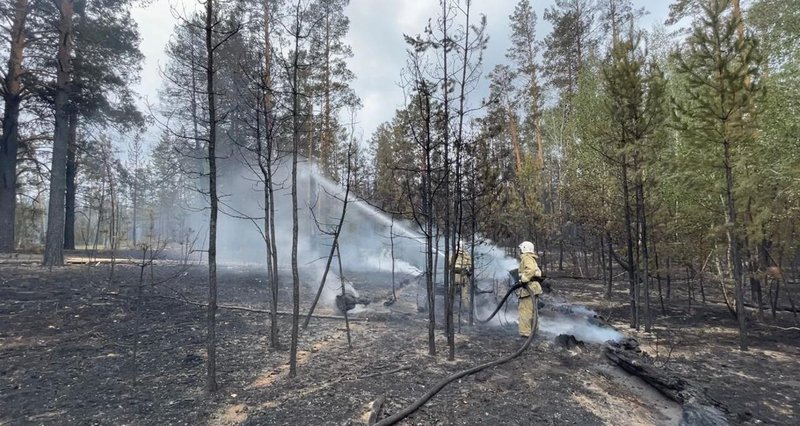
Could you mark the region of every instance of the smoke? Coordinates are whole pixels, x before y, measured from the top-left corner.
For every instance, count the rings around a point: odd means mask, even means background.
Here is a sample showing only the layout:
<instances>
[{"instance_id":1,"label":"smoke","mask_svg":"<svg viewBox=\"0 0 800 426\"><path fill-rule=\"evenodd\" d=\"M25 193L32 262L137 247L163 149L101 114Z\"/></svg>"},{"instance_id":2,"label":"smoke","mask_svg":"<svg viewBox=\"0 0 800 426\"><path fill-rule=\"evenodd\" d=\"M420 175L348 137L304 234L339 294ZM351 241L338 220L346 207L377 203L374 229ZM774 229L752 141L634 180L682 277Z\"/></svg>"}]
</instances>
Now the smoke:
<instances>
[{"instance_id":1,"label":"smoke","mask_svg":"<svg viewBox=\"0 0 800 426\"><path fill-rule=\"evenodd\" d=\"M624 336L612 327L606 325L599 320L596 312L581 305L574 305L563 299L558 299L554 297L547 297L547 304L541 311L540 330L544 333L554 337L562 334L575 336L578 340L588 343L600 344L609 341L620 341Z\"/></svg>"},{"instance_id":2,"label":"smoke","mask_svg":"<svg viewBox=\"0 0 800 426\"><path fill-rule=\"evenodd\" d=\"M588 343L600 344L609 341L618 341L622 339L622 334L612 328L601 327L595 324L588 322L587 318L559 316L553 318L542 316L540 322L540 330L544 333L552 337L557 336L561 334L572 335L578 340Z\"/></svg>"},{"instance_id":3,"label":"smoke","mask_svg":"<svg viewBox=\"0 0 800 426\"><path fill-rule=\"evenodd\" d=\"M342 266L345 276L351 272L391 272L393 261L395 273L401 276L420 276L425 268L425 238L413 225L396 220L351 195L339 239ZM321 175L312 162L298 163L298 266L304 299L315 293L320 282L333 240L330 233L338 223L343 204L344 189ZM247 168L238 172L220 177L221 213L219 217L217 249L219 264L231 266L266 267L266 252L264 238L264 191L259 177ZM476 286L476 313L479 319L488 317L500 301L496 298L482 293L491 292L501 297L511 284L508 271L517 267L518 263L489 241L483 240L475 244L473 260ZM539 328L542 334L554 337L560 334L570 334L585 342L598 343L623 338L619 332L591 321L597 314L586 308L548 299L549 306L541 311ZM285 272L291 268L292 220L292 204L289 161L283 161L274 170L275 224L279 269ZM342 291L337 259L333 258L320 301L321 306L334 308L336 296ZM518 319L515 297L489 322L494 326L516 326ZM193 214L192 229L208 230L208 224L204 215ZM439 258L437 276L442 278L446 264L441 246L436 254ZM345 290L358 298L359 293L350 281L344 280ZM357 305L353 312L364 310L363 305Z\"/></svg>"},{"instance_id":4,"label":"smoke","mask_svg":"<svg viewBox=\"0 0 800 426\"><path fill-rule=\"evenodd\" d=\"M363 271L369 271L392 272L392 262L393 262L390 249L385 249L378 254L369 255L363 259L360 263L354 266L354 270ZM394 273L399 274L417 276L423 273L423 271L403 259L394 259Z\"/></svg>"},{"instance_id":5,"label":"smoke","mask_svg":"<svg viewBox=\"0 0 800 426\"><path fill-rule=\"evenodd\" d=\"M339 238L342 267L346 277L349 272L391 272L393 257L396 274L418 276L425 268L425 238L414 225L396 220L351 195ZM229 169L219 176L220 212L218 223L217 258L221 265L235 266L266 267L266 252L264 238L264 191L260 176L246 167L234 172ZM333 241L331 233L338 223L343 205L344 187L322 176L313 162L300 162L298 166L297 192L298 200L298 268L304 297L316 291L322 276ZM273 176L274 188L276 241L279 269L288 271L291 267L292 226L291 163L283 160L275 168ZM516 267L516 261L488 242L476 243L474 264L479 287L507 279L507 271ZM330 307L334 306L335 296L341 292L337 258L333 258L321 303ZM190 215L197 223L190 224L193 229L208 230L205 214ZM442 277L446 265L442 250L438 250L437 277ZM345 282L348 292L358 295L352 283Z\"/></svg>"},{"instance_id":6,"label":"smoke","mask_svg":"<svg viewBox=\"0 0 800 426\"><path fill-rule=\"evenodd\" d=\"M597 313L583 306L574 305L550 296L542 296L541 300L545 305L539 309L539 333L551 340L562 334L575 336L576 339L587 343L600 344L610 341L619 341L624 337L620 332L609 326L605 325L597 319ZM515 329L519 320L517 308L517 297L510 297L506 304L488 324L492 326L508 327L512 324ZM476 298L476 312L479 318L487 318L495 309L499 301L493 297L489 298Z\"/></svg>"}]
</instances>

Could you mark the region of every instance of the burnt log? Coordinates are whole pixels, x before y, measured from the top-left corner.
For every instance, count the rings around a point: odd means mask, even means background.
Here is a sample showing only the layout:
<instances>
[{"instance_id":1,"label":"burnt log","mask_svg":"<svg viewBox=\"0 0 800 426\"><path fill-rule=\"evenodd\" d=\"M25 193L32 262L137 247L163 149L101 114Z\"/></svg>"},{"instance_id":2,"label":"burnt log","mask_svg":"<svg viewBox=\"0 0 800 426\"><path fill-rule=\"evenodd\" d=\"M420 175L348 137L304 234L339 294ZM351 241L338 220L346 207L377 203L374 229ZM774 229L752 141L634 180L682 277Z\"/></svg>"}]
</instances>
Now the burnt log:
<instances>
[{"instance_id":1,"label":"burnt log","mask_svg":"<svg viewBox=\"0 0 800 426\"><path fill-rule=\"evenodd\" d=\"M726 413L729 411L725 405L709 396L705 391L688 380L673 373L664 367L656 368L646 354L642 353L634 339L628 339L622 343L608 344L605 354L608 359L628 373L638 377L668 398L682 405L683 411L681 425L695 425L716 426L727 425Z\"/></svg>"},{"instance_id":2,"label":"burnt log","mask_svg":"<svg viewBox=\"0 0 800 426\"><path fill-rule=\"evenodd\" d=\"M577 339L574 335L568 334L561 334L556 337L555 341L556 345L560 346L568 350L571 350L576 348L585 349L585 343Z\"/></svg>"},{"instance_id":3,"label":"burnt log","mask_svg":"<svg viewBox=\"0 0 800 426\"><path fill-rule=\"evenodd\" d=\"M358 304L366 305L370 303L370 299L362 297L358 297L349 292L348 292L343 295L337 295L335 301L336 306L339 311L343 313L352 310Z\"/></svg>"}]
</instances>

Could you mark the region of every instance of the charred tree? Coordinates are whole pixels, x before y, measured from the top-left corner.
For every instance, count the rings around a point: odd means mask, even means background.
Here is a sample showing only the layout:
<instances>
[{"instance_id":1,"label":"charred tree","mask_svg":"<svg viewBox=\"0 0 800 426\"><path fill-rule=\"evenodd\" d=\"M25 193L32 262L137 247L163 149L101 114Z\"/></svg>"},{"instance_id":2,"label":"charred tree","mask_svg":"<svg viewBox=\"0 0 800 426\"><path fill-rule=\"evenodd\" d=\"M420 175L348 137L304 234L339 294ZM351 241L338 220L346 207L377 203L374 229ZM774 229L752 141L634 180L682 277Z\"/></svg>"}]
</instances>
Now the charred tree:
<instances>
[{"instance_id":1,"label":"charred tree","mask_svg":"<svg viewBox=\"0 0 800 426\"><path fill-rule=\"evenodd\" d=\"M10 42L9 57L2 90L4 105L2 128L0 136L0 252L10 252L15 250L15 242L17 171L17 156L19 145L19 124L20 108L23 96L23 86L22 81L24 53L26 42L26 23L29 11L29 0L15 0L13 8L13 17L9 36Z\"/></svg>"},{"instance_id":2,"label":"charred tree","mask_svg":"<svg viewBox=\"0 0 800 426\"><path fill-rule=\"evenodd\" d=\"M71 61L73 41L73 26L72 21L74 9L74 0L58 0L57 5L59 10L58 31L58 47L56 61L56 81L54 102L55 106L55 127L53 141L47 227L43 265L51 267L63 265L64 228L65 218L66 165L67 159L69 124L69 97L72 72L72 65Z\"/></svg>"},{"instance_id":3,"label":"charred tree","mask_svg":"<svg viewBox=\"0 0 800 426\"><path fill-rule=\"evenodd\" d=\"M271 27L272 11L270 5L270 0L263 0L264 30L263 29L264 44L263 65L261 86L262 94L262 110L264 126L264 137L257 136L256 147L256 153L264 187L264 231L266 251L266 259L270 291L270 346L275 349L279 348L278 319L278 294L279 284L275 222L275 210L273 173L275 145L275 131L276 123L272 96L274 89L274 85L272 73L272 56Z\"/></svg>"},{"instance_id":4,"label":"charred tree","mask_svg":"<svg viewBox=\"0 0 800 426\"><path fill-rule=\"evenodd\" d=\"M208 261L208 273L209 277L207 319L207 378L206 387L212 393L217 390L216 371L216 326L217 292L216 250L218 207L216 156L216 140L217 124L214 80L215 74L215 39L216 13L214 0L206 0L205 17L206 77L206 86L208 117L208 132L207 151L209 170L209 197L210 203L209 224Z\"/></svg>"},{"instance_id":5,"label":"charred tree","mask_svg":"<svg viewBox=\"0 0 800 426\"><path fill-rule=\"evenodd\" d=\"M301 34L304 30L302 0L298 0L294 7L294 21L290 35L292 39L294 50L291 57L290 72L291 84L292 158L291 185L292 209L292 237L291 258L292 280L292 297L293 307L289 369L289 377L295 377L297 373L297 352L299 329L300 286L298 264L298 231L299 227L298 210L297 166L301 135L303 131L303 124L300 117L303 112L301 104L300 69L302 65L300 59L300 40L308 36Z\"/></svg>"}]
</instances>

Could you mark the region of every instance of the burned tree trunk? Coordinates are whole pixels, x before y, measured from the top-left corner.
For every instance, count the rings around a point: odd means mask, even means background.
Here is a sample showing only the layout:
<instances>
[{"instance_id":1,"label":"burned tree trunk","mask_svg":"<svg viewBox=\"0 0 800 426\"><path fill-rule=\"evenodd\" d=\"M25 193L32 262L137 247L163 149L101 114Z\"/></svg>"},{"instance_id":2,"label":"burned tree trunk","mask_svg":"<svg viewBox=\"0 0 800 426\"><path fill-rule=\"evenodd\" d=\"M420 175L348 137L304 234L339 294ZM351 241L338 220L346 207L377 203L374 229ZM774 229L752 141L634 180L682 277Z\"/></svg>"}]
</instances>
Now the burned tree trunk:
<instances>
[{"instance_id":1,"label":"burned tree trunk","mask_svg":"<svg viewBox=\"0 0 800 426\"><path fill-rule=\"evenodd\" d=\"M14 14L10 34L11 45L9 53L8 66L3 84L4 109L2 127L2 133L0 137L0 252L12 252L15 248L16 170L17 155L19 144L19 121L20 107L22 100L22 67L26 36L25 26L29 10L28 0L16 0L14 6Z\"/></svg>"},{"instance_id":2,"label":"burned tree trunk","mask_svg":"<svg viewBox=\"0 0 800 426\"><path fill-rule=\"evenodd\" d=\"M65 218L65 200L66 168L69 126L69 116L68 112L72 70L71 60L73 41L73 29L72 20L74 8L74 0L59 0L57 4L60 16L58 25L59 41L56 60L55 125L53 144L46 238L43 265L51 267L63 265L64 228Z\"/></svg>"},{"instance_id":3,"label":"burned tree trunk","mask_svg":"<svg viewBox=\"0 0 800 426\"><path fill-rule=\"evenodd\" d=\"M294 42L294 51L292 57L292 81L291 85L292 107L292 161L291 184L292 208L292 241L291 254L293 314L292 319L289 370L289 377L295 377L297 373L297 351L299 328L299 318L300 290L298 264L298 200L297 173L298 153L300 142L301 127L300 118L299 64L301 29L301 1L297 1L295 9Z\"/></svg>"},{"instance_id":4,"label":"burned tree trunk","mask_svg":"<svg viewBox=\"0 0 800 426\"><path fill-rule=\"evenodd\" d=\"M728 235L729 247L732 263L733 261L733 274L735 289L735 293L736 313L738 321L740 338L740 349L744 351L748 350L746 323L746 313L744 303L744 287L743 282L744 278L740 253L741 246L738 231L737 213L735 203L732 159L730 151L730 143L726 138L723 142L724 157L723 162L725 173L725 180L726 184L725 191L727 212L726 210L727 221L726 228Z\"/></svg>"},{"instance_id":5,"label":"burned tree trunk","mask_svg":"<svg viewBox=\"0 0 800 426\"><path fill-rule=\"evenodd\" d=\"M69 250L75 250L75 214L77 165L76 159L77 143L77 133L78 117L73 105L69 114L69 128L68 145L66 169L66 188L65 211L64 249Z\"/></svg>"},{"instance_id":6,"label":"burned tree trunk","mask_svg":"<svg viewBox=\"0 0 800 426\"><path fill-rule=\"evenodd\" d=\"M217 23L215 18L214 0L207 0L206 5L205 18L206 76L206 87L209 123L208 144L209 183L210 209L208 255L209 290L208 297L207 322L207 389L213 393L217 388L216 375L216 321L217 299L216 250L218 201L216 175L216 127L217 123L215 98L214 75L214 27Z\"/></svg>"},{"instance_id":7,"label":"burned tree trunk","mask_svg":"<svg viewBox=\"0 0 800 426\"><path fill-rule=\"evenodd\" d=\"M273 88L272 71L272 45L270 35L270 24L271 17L270 0L263 0L264 26L264 69L262 77L264 128L264 141L259 137L256 145L259 165L264 181L264 229L268 275L270 286L270 344L272 348L278 348L279 344L277 314L278 306L278 290L279 286L275 221L274 187L272 178L274 134L273 130L274 124L272 94Z\"/></svg>"},{"instance_id":8,"label":"burned tree trunk","mask_svg":"<svg viewBox=\"0 0 800 426\"><path fill-rule=\"evenodd\" d=\"M636 297L638 284L636 274L636 268L634 256L634 246L632 230L632 222L630 204L628 174L628 170L625 157L623 155L622 164L622 184L624 203L625 234L626 238L627 256L628 260L627 269L629 280L629 288L630 310L631 314L630 323L630 328L638 328L638 305Z\"/></svg>"}]
</instances>

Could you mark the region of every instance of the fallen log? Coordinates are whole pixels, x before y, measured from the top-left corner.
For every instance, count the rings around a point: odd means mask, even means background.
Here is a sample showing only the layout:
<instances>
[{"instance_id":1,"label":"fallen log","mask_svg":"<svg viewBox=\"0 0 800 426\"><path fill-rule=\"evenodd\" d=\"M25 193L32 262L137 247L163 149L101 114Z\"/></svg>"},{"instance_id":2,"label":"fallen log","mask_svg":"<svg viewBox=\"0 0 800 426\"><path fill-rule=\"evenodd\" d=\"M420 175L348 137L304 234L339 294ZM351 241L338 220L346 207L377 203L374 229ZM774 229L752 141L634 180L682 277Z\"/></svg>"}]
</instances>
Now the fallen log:
<instances>
[{"instance_id":1,"label":"fallen log","mask_svg":"<svg viewBox=\"0 0 800 426\"><path fill-rule=\"evenodd\" d=\"M623 345L611 344L607 346L605 354L607 358L626 372L639 378L666 397L682 405L683 411L681 424L694 425L720 426L729 424L726 418L728 410L725 405L709 396L706 392L689 381L670 372L664 368L656 368L649 360L635 345L623 343Z\"/></svg>"},{"instance_id":2,"label":"fallen log","mask_svg":"<svg viewBox=\"0 0 800 426\"><path fill-rule=\"evenodd\" d=\"M235 310L249 312L270 314L269 310L236 305L218 304L218 309ZM156 295L156 297L178 301L195 306L208 307L207 303L193 301L188 299L163 295ZM344 316L324 315L315 314L310 317L321 319L344 320ZM287 316L295 315L291 312L283 311L278 311L276 315ZM349 321L361 321L365 322L369 321L369 318L348 318ZM306 316L308 313L300 313L300 316Z\"/></svg>"}]
</instances>

